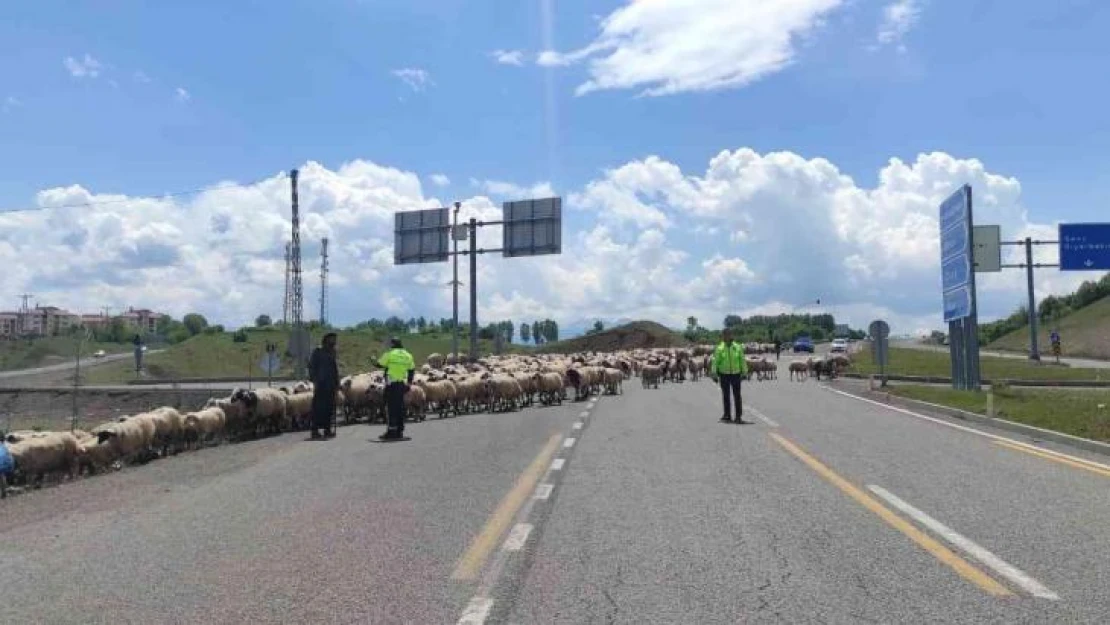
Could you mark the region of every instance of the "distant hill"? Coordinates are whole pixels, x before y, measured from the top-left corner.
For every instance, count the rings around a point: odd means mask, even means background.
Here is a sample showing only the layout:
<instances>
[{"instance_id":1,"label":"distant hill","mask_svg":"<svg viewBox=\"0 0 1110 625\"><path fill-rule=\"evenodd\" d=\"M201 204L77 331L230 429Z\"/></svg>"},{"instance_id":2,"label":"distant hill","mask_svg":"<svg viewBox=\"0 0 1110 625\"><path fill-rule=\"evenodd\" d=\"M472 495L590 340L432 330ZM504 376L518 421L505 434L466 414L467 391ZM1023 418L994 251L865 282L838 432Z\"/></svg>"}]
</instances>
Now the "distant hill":
<instances>
[{"instance_id":1,"label":"distant hill","mask_svg":"<svg viewBox=\"0 0 1110 625\"><path fill-rule=\"evenodd\" d=\"M1060 332L1064 356L1110 359L1110 297L1104 297L1079 309L1061 316L1058 321L1041 321L1038 325L1038 347L1043 356L1051 353L1050 333L1055 327ZM1027 353L1029 345L1029 329L1027 324L1002 336L988 345L989 349Z\"/></svg>"},{"instance_id":2,"label":"distant hill","mask_svg":"<svg viewBox=\"0 0 1110 625\"><path fill-rule=\"evenodd\" d=\"M599 333L560 341L540 346L538 351L549 353L568 353L584 351L611 351L629 349L663 347L684 347L692 344L686 338L656 322L640 320L604 330Z\"/></svg>"},{"instance_id":3,"label":"distant hill","mask_svg":"<svg viewBox=\"0 0 1110 625\"><path fill-rule=\"evenodd\" d=\"M595 321L600 320L605 328L615 327L634 322L636 319L628 318L611 318L597 317L599 318L580 319L561 323L559 330L560 337L564 340L576 338L584 335L594 327Z\"/></svg>"}]
</instances>

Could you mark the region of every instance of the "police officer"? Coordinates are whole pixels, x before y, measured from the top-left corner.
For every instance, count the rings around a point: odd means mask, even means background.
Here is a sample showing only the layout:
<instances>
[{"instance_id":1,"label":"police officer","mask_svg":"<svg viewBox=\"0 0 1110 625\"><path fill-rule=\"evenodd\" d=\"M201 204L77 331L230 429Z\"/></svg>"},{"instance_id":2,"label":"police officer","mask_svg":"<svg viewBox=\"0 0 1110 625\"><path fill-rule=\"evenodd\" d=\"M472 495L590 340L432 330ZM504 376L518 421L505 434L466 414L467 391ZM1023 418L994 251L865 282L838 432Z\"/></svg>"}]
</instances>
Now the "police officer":
<instances>
[{"instance_id":1,"label":"police officer","mask_svg":"<svg viewBox=\"0 0 1110 625\"><path fill-rule=\"evenodd\" d=\"M323 338L321 346L313 350L308 367L310 380L313 384L312 413L312 426L311 439L321 439L319 429L324 429L323 439L336 436L332 426L332 420L336 407L336 397L339 381L336 352L337 334L329 331Z\"/></svg>"},{"instance_id":2,"label":"police officer","mask_svg":"<svg viewBox=\"0 0 1110 625\"><path fill-rule=\"evenodd\" d=\"M404 403L404 397L413 381L415 373L415 366L413 355L403 348L401 341L397 338L391 338L390 343L391 349L379 359L378 365L386 370L387 386L385 390L385 399L387 404L388 418L387 431L378 437L382 440L395 440L403 438L405 410Z\"/></svg>"},{"instance_id":3,"label":"police officer","mask_svg":"<svg viewBox=\"0 0 1110 625\"><path fill-rule=\"evenodd\" d=\"M747 373L747 364L745 358L743 345L734 340L731 329L726 327L722 332L722 340L717 346L714 352L710 370L711 379L720 384L724 411L720 420L727 423L732 421L731 417L730 394L736 406L736 424L750 423L742 419L743 408L741 393L741 381Z\"/></svg>"}]
</instances>

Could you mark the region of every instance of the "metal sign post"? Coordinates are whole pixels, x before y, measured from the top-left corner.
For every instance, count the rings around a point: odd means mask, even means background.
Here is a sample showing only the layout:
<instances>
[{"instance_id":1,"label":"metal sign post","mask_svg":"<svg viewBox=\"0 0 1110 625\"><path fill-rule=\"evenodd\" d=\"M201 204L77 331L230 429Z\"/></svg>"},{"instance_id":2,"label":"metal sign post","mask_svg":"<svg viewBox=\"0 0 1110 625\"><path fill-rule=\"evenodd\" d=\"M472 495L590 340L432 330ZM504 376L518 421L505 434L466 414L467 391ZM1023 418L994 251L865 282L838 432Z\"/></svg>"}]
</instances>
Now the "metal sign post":
<instances>
[{"instance_id":1,"label":"metal sign post","mask_svg":"<svg viewBox=\"0 0 1110 625\"><path fill-rule=\"evenodd\" d=\"M460 226L457 219L460 203L455 204L454 223L449 222L446 208L439 208L398 212L395 217L394 264L399 265L446 261L448 256L455 256L454 278L451 284L455 290L453 297L454 309L453 348L456 353L458 340L457 267L457 256L465 253L470 259L470 337L469 356L472 361L478 357L477 303L477 258L479 254L499 252L507 258L561 253L561 197L503 203L503 220L484 222L471 217L467 223ZM503 225L503 246L497 249L480 249L477 244L477 231L481 226ZM469 238L469 251L459 252L457 242ZM449 241L454 242L454 251L448 251Z\"/></svg>"},{"instance_id":2,"label":"metal sign post","mask_svg":"<svg viewBox=\"0 0 1110 625\"><path fill-rule=\"evenodd\" d=\"M260 368L267 373L267 386L272 388L272 378L273 374L280 370L281 361L276 349L276 343L268 342L266 346L265 351L259 363Z\"/></svg>"},{"instance_id":3,"label":"metal sign post","mask_svg":"<svg viewBox=\"0 0 1110 625\"><path fill-rule=\"evenodd\" d=\"M882 388L887 386L887 376L886 369L889 358L889 343L888 339L890 330L889 326L884 320L875 320L869 325L868 332L872 339L872 352L873 358L879 368L881 383Z\"/></svg>"},{"instance_id":4,"label":"metal sign post","mask_svg":"<svg viewBox=\"0 0 1110 625\"><path fill-rule=\"evenodd\" d=\"M941 203L939 212L943 306L944 320L949 323L950 349L953 388L964 390L978 390L980 386L977 312L973 260L974 240L972 202L972 191L970 185L964 185Z\"/></svg>"}]
</instances>

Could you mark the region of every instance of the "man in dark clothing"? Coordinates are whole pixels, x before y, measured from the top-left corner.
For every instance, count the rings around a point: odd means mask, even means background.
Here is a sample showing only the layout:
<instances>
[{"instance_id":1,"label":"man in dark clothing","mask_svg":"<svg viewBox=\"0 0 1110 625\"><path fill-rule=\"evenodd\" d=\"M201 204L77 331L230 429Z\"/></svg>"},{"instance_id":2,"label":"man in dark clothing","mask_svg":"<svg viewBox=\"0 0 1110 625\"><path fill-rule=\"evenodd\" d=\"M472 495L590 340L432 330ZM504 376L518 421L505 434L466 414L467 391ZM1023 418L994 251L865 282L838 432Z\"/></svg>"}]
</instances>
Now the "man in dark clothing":
<instances>
[{"instance_id":1,"label":"man in dark clothing","mask_svg":"<svg viewBox=\"0 0 1110 625\"><path fill-rule=\"evenodd\" d=\"M321 439L320 429L324 430L323 438L330 438L335 436L332 426L332 420L336 407L336 398L339 382L336 352L337 334L329 333L323 337L322 345L313 351L308 367L310 380L313 384L312 417L311 439Z\"/></svg>"},{"instance_id":2,"label":"man in dark clothing","mask_svg":"<svg viewBox=\"0 0 1110 625\"><path fill-rule=\"evenodd\" d=\"M391 349L380 357L378 366L386 370L387 385L385 392L388 420L387 431L380 436L380 440L395 440L403 438L405 413L404 398L414 380L415 370L415 364L412 354L403 348L401 341L397 337L390 340Z\"/></svg>"}]
</instances>

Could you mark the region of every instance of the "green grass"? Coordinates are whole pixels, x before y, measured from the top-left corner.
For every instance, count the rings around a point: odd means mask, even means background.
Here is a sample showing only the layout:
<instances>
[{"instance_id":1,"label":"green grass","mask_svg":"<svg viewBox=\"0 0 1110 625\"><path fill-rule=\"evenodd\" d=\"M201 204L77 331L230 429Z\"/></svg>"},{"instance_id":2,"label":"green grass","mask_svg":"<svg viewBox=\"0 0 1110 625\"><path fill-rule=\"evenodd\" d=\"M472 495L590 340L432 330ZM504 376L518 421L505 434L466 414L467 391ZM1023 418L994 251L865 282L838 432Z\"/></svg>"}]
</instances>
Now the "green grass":
<instances>
[{"instance_id":1,"label":"green grass","mask_svg":"<svg viewBox=\"0 0 1110 625\"><path fill-rule=\"evenodd\" d=\"M1016 380L1110 380L1110 370L1105 370L1069 367L1050 364L1037 364L1024 359L980 356L981 378L995 380L1007 379ZM936 351L892 347L889 351L889 358L886 373L894 375L908 375L946 377L951 376L949 354L946 348ZM852 356L853 361L850 371L863 374L878 373L878 368L873 361L868 347Z\"/></svg>"},{"instance_id":2,"label":"green grass","mask_svg":"<svg viewBox=\"0 0 1110 625\"><path fill-rule=\"evenodd\" d=\"M45 366L72 361L76 355L77 340L71 337L48 337L30 340L22 340L0 341L0 370L7 371ZM82 346L82 359L91 358L92 353L102 349L107 353L127 352L132 348L129 344L109 343L100 343L89 341Z\"/></svg>"},{"instance_id":3,"label":"green grass","mask_svg":"<svg viewBox=\"0 0 1110 625\"><path fill-rule=\"evenodd\" d=\"M1110 390L1025 389L995 388L994 404L997 417L1011 421L1085 438L1110 442ZM987 392L960 391L940 386L898 384L889 386L889 393L902 397L939 404L979 414L986 414Z\"/></svg>"},{"instance_id":4,"label":"green grass","mask_svg":"<svg viewBox=\"0 0 1110 625\"><path fill-rule=\"evenodd\" d=\"M1060 331L1062 347L1062 356L1110 359L1110 298L1104 298L1057 320L1038 324L1038 348L1044 358L1051 355L1050 333L1054 327ZM1029 329L1027 325L1020 329L1005 335L990 344L987 348L1001 351L1028 352L1029 342Z\"/></svg>"},{"instance_id":5,"label":"green grass","mask_svg":"<svg viewBox=\"0 0 1110 625\"><path fill-rule=\"evenodd\" d=\"M231 332L220 335L199 335L159 353L146 356L143 363L148 375L145 379L171 379L216 377L255 378L266 377L259 367L267 342L277 343L279 353L283 353L288 341L288 334L282 330L250 330L246 343L234 343ZM373 359L386 350L385 337L362 331L337 331L340 375L373 370ZM405 335L401 337L406 348L412 353L418 364L423 364L428 355L435 352L447 354L451 347L451 335L428 334L424 335ZM85 384L117 384L136 379L133 360L127 359L117 363L111 363L89 369L85 378ZM289 359L283 358L284 367L274 377L287 377L292 375ZM492 341L479 341L479 352L484 355L492 352ZM523 351L528 349L514 344L506 346L505 353ZM316 331L312 337L312 345L318 345L325 331ZM460 351L466 353L468 342L464 336L460 341Z\"/></svg>"}]
</instances>

